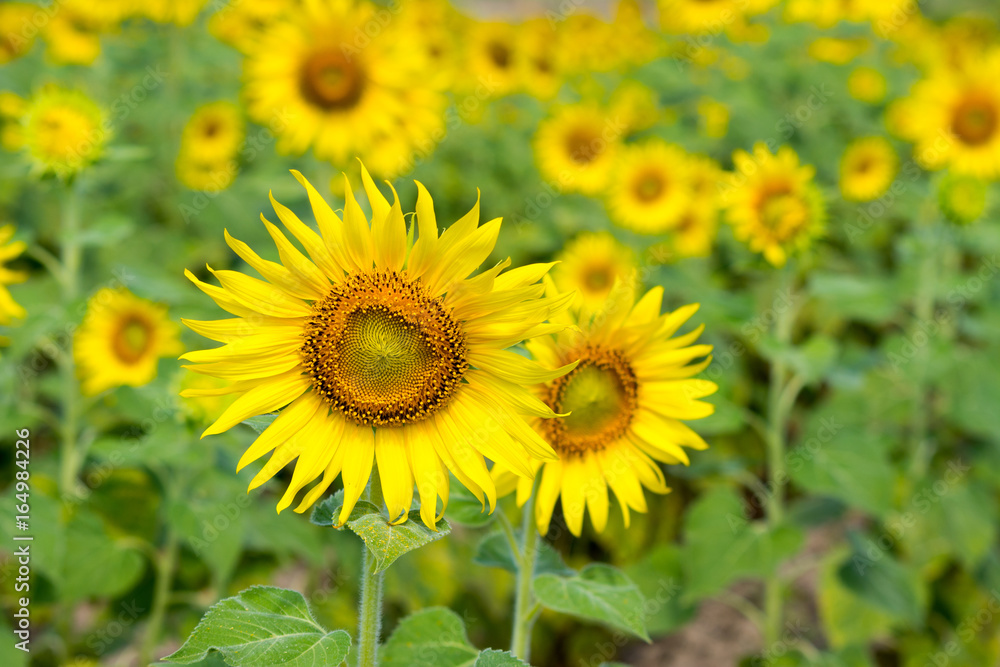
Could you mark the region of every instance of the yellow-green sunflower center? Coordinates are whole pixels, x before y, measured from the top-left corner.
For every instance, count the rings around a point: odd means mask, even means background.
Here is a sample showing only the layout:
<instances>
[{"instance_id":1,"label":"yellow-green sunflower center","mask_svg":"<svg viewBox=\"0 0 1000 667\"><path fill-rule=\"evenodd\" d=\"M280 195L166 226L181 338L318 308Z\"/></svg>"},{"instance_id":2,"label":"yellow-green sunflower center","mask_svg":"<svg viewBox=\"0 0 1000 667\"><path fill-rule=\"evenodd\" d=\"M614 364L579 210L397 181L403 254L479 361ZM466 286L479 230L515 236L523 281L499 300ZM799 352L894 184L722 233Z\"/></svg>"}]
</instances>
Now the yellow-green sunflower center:
<instances>
[{"instance_id":1,"label":"yellow-green sunflower center","mask_svg":"<svg viewBox=\"0 0 1000 667\"><path fill-rule=\"evenodd\" d=\"M952 131L964 144L976 146L986 143L994 136L1000 124L1000 113L991 100L975 97L971 97L960 103L955 110L952 121Z\"/></svg>"},{"instance_id":2,"label":"yellow-green sunflower center","mask_svg":"<svg viewBox=\"0 0 1000 667\"><path fill-rule=\"evenodd\" d=\"M467 370L466 348L461 327L444 308L440 299L428 298L420 285L393 273L354 274L335 287L325 299L314 304L315 313L306 327L302 354L315 389L330 405L358 424L380 426L411 423L425 419L445 405Z\"/></svg>"},{"instance_id":3,"label":"yellow-green sunflower center","mask_svg":"<svg viewBox=\"0 0 1000 667\"><path fill-rule=\"evenodd\" d=\"M135 314L129 314L118 323L112 338L112 345L115 356L123 363L130 365L142 359L147 353L152 344L153 336L153 329L150 323L144 318Z\"/></svg>"},{"instance_id":4,"label":"yellow-green sunflower center","mask_svg":"<svg viewBox=\"0 0 1000 667\"><path fill-rule=\"evenodd\" d=\"M365 84L365 76L358 63L349 59L338 51L330 50L315 53L306 59L300 71L299 88L301 93L306 100L327 111L350 109L357 105L363 95Z\"/></svg>"},{"instance_id":5,"label":"yellow-green sunflower center","mask_svg":"<svg viewBox=\"0 0 1000 667\"><path fill-rule=\"evenodd\" d=\"M759 212L761 223L776 240L783 241L792 238L808 225L809 219L809 208L804 200L786 188L779 188L764 195L759 204Z\"/></svg>"},{"instance_id":6,"label":"yellow-green sunflower center","mask_svg":"<svg viewBox=\"0 0 1000 667\"><path fill-rule=\"evenodd\" d=\"M550 384L545 402L558 413L572 412L568 417L547 419L541 423L549 442L560 455L579 455L588 450L599 451L626 434L637 406L638 383L632 367L621 352L600 347L588 347L573 356L582 360L574 370Z\"/></svg>"},{"instance_id":7,"label":"yellow-green sunflower center","mask_svg":"<svg viewBox=\"0 0 1000 667\"><path fill-rule=\"evenodd\" d=\"M667 183L661 171L650 169L642 172L635 178L634 182L633 191L636 198L643 203L650 203L660 198L667 188Z\"/></svg>"}]
</instances>

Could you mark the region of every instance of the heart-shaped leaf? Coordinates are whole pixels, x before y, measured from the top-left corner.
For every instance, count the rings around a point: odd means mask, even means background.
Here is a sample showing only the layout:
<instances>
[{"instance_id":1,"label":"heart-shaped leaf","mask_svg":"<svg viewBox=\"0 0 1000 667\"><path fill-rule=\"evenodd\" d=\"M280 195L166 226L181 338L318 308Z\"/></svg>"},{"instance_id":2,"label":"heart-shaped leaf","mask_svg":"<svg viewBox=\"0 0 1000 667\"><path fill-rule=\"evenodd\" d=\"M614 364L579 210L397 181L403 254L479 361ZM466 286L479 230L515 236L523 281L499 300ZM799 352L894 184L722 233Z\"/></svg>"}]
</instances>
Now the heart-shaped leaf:
<instances>
[{"instance_id":1,"label":"heart-shaped leaf","mask_svg":"<svg viewBox=\"0 0 1000 667\"><path fill-rule=\"evenodd\" d=\"M585 619L599 622L649 641L644 614L644 598L635 585L625 574L616 568L603 564L590 564L576 576L566 577L553 574L541 574L533 580L533 590L540 603L550 609Z\"/></svg>"}]
</instances>

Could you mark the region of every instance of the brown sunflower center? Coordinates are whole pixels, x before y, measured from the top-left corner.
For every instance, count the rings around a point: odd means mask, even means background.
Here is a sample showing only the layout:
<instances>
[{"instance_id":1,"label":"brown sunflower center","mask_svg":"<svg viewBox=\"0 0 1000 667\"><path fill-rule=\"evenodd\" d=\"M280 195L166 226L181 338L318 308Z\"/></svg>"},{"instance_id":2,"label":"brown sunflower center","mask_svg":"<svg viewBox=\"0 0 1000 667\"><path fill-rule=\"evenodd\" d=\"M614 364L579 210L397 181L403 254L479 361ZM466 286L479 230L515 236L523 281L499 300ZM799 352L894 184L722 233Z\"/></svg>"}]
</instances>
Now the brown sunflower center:
<instances>
[{"instance_id":1,"label":"brown sunflower center","mask_svg":"<svg viewBox=\"0 0 1000 667\"><path fill-rule=\"evenodd\" d=\"M986 143L994 136L1000 124L1000 115L995 105L989 100L977 97L970 97L961 102L955 109L952 120L952 131L964 144L976 146Z\"/></svg>"},{"instance_id":2,"label":"brown sunflower center","mask_svg":"<svg viewBox=\"0 0 1000 667\"><path fill-rule=\"evenodd\" d=\"M494 41L487 46L487 52L490 59L497 68L506 69L511 65L511 49L505 44Z\"/></svg>"},{"instance_id":3,"label":"brown sunflower center","mask_svg":"<svg viewBox=\"0 0 1000 667\"><path fill-rule=\"evenodd\" d=\"M364 73L357 62L349 60L344 54L333 50L316 52L306 59L300 71L299 88L304 98L311 103L325 110L341 110L355 107L361 98L365 87L365 78Z\"/></svg>"},{"instance_id":4,"label":"brown sunflower center","mask_svg":"<svg viewBox=\"0 0 1000 667\"><path fill-rule=\"evenodd\" d=\"M591 163L597 158L601 150L601 137L590 128L584 127L574 128L567 136L565 146L570 159L577 164L584 165Z\"/></svg>"},{"instance_id":5,"label":"brown sunflower center","mask_svg":"<svg viewBox=\"0 0 1000 667\"><path fill-rule=\"evenodd\" d=\"M629 427L636 409L638 384L632 367L621 352L600 347L586 347L575 356L582 361L574 370L550 384L547 390L546 403L558 413L572 412L568 417L545 419L542 425L548 441L560 455L579 455L588 450L599 451L624 435Z\"/></svg>"},{"instance_id":6,"label":"brown sunflower center","mask_svg":"<svg viewBox=\"0 0 1000 667\"><path fill-rule=\"evenodd\" d=\"M151 346L153 338L153 326L144 318L135 314L129 314L122 319L117 326L112 338L112 345L115 356L122 362L128 365L134 364L145 356Z\"/></svg>"},{"instance_id":7,"label":"brown sunflower center","mask_svg":"<svg viewBox=\"0 0 1000 667\"><path fill-rule=\"evenodd\" d=\"M393 273L352 274L324 299L314 304L315 313L305 328L305 340L301 352L315 389L330 405L358 424L381 426L422 421L444 406L468 369L467 352L462 329L446 310L440 300L428 297L420 285Z\"/></svg>"},{"instance_id":8,"label":"brown sunflower center","mask_svg":"<svg viewBox=\"0 0 1000 667\"><path fill-rule=\"evenodd\" d=\"M603 265L592 265L586 269L583 278L583 284L589 291L596 292L606 291L612 284L614 277L613 272L610 267Z\"/></svg>"},{"instance_id":9,"label":"brown sunflower center","mask_svg":"<svg viewBox=\"0 0 1000 667\"><path fill-rule=\"evenodd\" d=\"M211 138L217 135L221 130L222 124L218 118L207 118L203 126L202 133L205 138Z\"/></svg>"},{"instance_id":10,"label":"brown sunflower center","mask_svg":"<svg viewBox=\"0 0 1000 667\"><path fill-rule=\"evenodd\" d=\"M633 189L636 198L643 203L649 203L655 201L663 194L667 187L667 183L660 171L649 170L640 173L635 180Z\"/></svg>"}]
</instances>

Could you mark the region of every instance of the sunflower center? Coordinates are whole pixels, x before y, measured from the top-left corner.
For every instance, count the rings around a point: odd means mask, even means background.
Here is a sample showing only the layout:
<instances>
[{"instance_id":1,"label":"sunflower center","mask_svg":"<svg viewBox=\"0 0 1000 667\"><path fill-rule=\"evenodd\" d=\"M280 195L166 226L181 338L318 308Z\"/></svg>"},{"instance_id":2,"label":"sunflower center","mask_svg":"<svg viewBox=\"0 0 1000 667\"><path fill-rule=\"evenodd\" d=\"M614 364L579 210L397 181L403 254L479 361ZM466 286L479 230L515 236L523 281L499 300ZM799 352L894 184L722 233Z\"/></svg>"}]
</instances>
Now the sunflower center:
<instances>
[{"instance_id":1,"label":"sunflower center","mask_svg":"<svg viewBox=\"0 0 1000 667\"><path fill-rule=\"evenodd\" d=\"M120 323L112 339L113 350L117 358L125 364L134 364L145 356L151 344L153 336L152 328L146 320L136 315L128 315Z\"/></svg>"},{"instance_id":2,"label":"sunflower center","mask_svg":"<svg viewBox=\"0 0 1000 667\"><path fill-rule=\"evenodd\" d=\"M313 304L315 312L305 329L305 340L301 352L315 389L330 405L358 424L382 426L417 422L427 418L446 404L468 367L463 331L438 300L427 296L420 285L393 273L352 274L324 299Z\"/></svg>"},{"instance_id":3,"label":"sunflower center","mask_svg":"<svg viewBox=\"0 0 1000 667\"><path fill-rule=\"evenodd\" d=\"M207 138L212 138L220 132L221 128L221 124L217 118L208 118L203 127L203 135Z\"/></svg>"},{"instance_id":4,"label":"sunflower center","mask_svg":"<svg viewBox=\"0 0 1000 667\"><path fill-rule=\"evenodd\" d=\"M630 364L620 352L599 347L587 347L576 356L582 360L574 370L549 385L546 403L558 413L572 412L568 417L542 420L548 443L561 455L579 455L588 450L599 451L625 435L637 406L637 380Z\"/></svg>"},{"instance_id":5,"label":"sunflower center","mask_svg":"<svg viewBox=\"0 0 1000 667\"><path fill-rule=\"evenodd\" d=\"M654 171L648 171L639 175L634 184L634 193L639 202L648 203L655 201L663 194L666 189L667 185L661 173Z\"/></svg>"},{"instance_id":6,"label":"sunflower center","mask_svg":"<svg viewBox=\"0 0 1000 667\"><path fill-rule=\"evenodd\" d=\"M590 163L596 159L600 152L600 137L588 128L576 128L566 136L566 149L569 156L573 162L581 165L585 165Z\"/></svg>"},{"instance_id":7,"label":"sunflower center","mask_svg":"<svg viewBox=\"0 0 1000 667\"><path fill-rule=\"evenodd\" d=\"M608 266L590 266L585 272L583 278L583 284L589 290L595 292L599 292L607 290L611 285L613 281L613 274L611 270Z\"/></svg>"},{"instance_id":8,"label":"sunflower center","mask_svg":"<svg viewBox=\"0 0 1000 667\"><path fill-rule=\"evenodd\" d=\"M783 241L791 238L807 225L809 214L808 208L801 198L789 192L777 191L765 196L760 204L759 212L763 226L778 240Z\"/></svg>"},{"instance_id":9,"label":"sunflower center","mask_svg":"<svg viewBox=\"0 0 1000 667\"><path fill-rule=\"evenodd\" d=\"M301 69L299 84L300 92L306 100L325 110L341 110L355 107L361 98L365 87L364 74L358 64L349 60L345 55L337 51L320 51L307 58Z\"/></svg>"},{"instance_id":10,"label":"sunflower center","mask_svg":"<svg viewBox=\"0 0 1000 667\"><path fill-rule=\"evenodd\" d=\"M875 160L870 156L863 156L855 163L855 172L862 175L867 173L872 170L875 164Z\"/></svg>"},{"instance_id":11,"label":"sunflower center","mask_svg":"<svg viewBox=\"0 0 1000 667\"><path fill-rule=\"evenodd\" d=\"M91 133L95 129L88 118L72 109L66 108L53 108L39 118L38 129L38 137L39 143L47 155L65 159L71 159L78 156L88 142L92 140Z\"/></svg>"},{"instance_id":12,"label":"sunflower center","mask_svg":"<svg viewBox=\"0 0 1000 667\"><path fill-rule=\"evenodd\" d=\"M511 62L511 52L508 46L499 42L491 42L487 48L487 52L491 60L495 66L501 69L505 69L509 67Z\"/></svg>"},{"instance_id":13,"label":"sunflower center","mask_svg":"<svg viewBox=\"0 0 1000 667\"><path fill-rule=\"evenodd\" d=\"M960 103L954 113L951 130L966 144L977 146L985 143L993 137L1000 123L996 107L987 100L972 98Z\"/></svg>"}]
</instances>

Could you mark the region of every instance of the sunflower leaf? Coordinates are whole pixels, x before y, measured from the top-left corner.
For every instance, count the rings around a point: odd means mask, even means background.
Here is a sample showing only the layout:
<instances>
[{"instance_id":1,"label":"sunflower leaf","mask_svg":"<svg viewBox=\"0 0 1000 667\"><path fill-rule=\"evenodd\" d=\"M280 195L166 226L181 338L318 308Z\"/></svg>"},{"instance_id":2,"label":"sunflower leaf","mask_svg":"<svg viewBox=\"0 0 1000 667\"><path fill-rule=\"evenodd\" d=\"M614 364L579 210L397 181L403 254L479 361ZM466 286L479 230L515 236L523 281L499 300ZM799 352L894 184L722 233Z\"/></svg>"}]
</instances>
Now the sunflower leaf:
<instances>
[{"instance_id":1,"label":"sunflower leaf","mask_svg":"<svg viewBox=\"0 0 1000 667\"><path fill-rule=\"evenodd\" d=\"M547 574L537 575L533 581L533 592L543 606L552 610L597 622L631 634L646 641L650 641L645 625L644 598L635 585L621 570L605 564L590 564L576 576L568 577Z\"/></svg>"},{"instance_id":2,"label":"sunflower leaf","mask_svg":"<svg viewBox=\"0 0 1000 667\"><path fill-rule=\"evenodd\" d=\"M351 644L350 634L342 630L327 632L314 618L304 597L298 592L272 587L254 586L233 597L224 599L211 607L179 650L163 659L168 662L190 664L201 661L212 651L219 651L228 664L234 667L263 667L280 664L289 667L310 667L315 664L338 665L347 657Z\"/></svg>"},{"instance_id":3,"label":"sunflower leaf","mask_svg":"<svg viewBox=\"0 0 1000 667\"><path fill-rule=\"evenodd\" d=\"M251 427L258 435L268 428L278 415L275 413L253 417L245 420L242 423Z\"/></svg>"},{"instance_id":4,"label":"sunflower leaf","mask_svg":"<svg viewBox=\"0 0 1000 667\"><path fill-rule=\"evenodd\" d=\"M439 607L434 607L419 611L403 619L380 650L379 660L381 667L530 667L525 663L507 652L489 649L480 652L472 646L468 639L463 619L450 609Z\"/></svg>"},{"instance_id":5,"label":"sunflower leaf","mask_svg":"<svg viewBox=\"0 0 1000 667\"><path fill-rule=\"evenodd\" d=\"M486 511L480 501L460 483L452 482L446 515L452 522L471 527L478 527L486 525L494 520L495 515Z\"/></svg>"},{"instance_id":6,"label":"sunflower leaf","mask_svg":"<svg viewBox=\"0 0 1000 667\"><path fill-rule=\"evenodd\" d=\"M359 500L343 525L339 525L339 518L343 502L343 491L339 491L315 507L310 518L313 524L326 527L331 526L341 530L346 527L359 536L376 559L377 566L376 571L382 571L386 569L401 556L406 553L450 534L450 525L443 519L438 522L435 531L422 522L419 511L415 510L410 512L406 521L398 525L392 525L384 513L373 504L363 500Z\"/></svg>"},{"instance_id":7,"label":"sunflower leaf","mask_svg":"<svg viewBox=\"0 0 1000 667\"><path fill-rule=\"evenodd\" d=\"M503 532L495 532L487 536L480 541L473 559L476 563L484 566L500 568L516 574L517 566L508 541ZM540 540L538 554L535 567L535 574L555 574L561 576L573 576L578 573L566 565L558 551L546 542Z\"/></svg>"}]
</instances>

